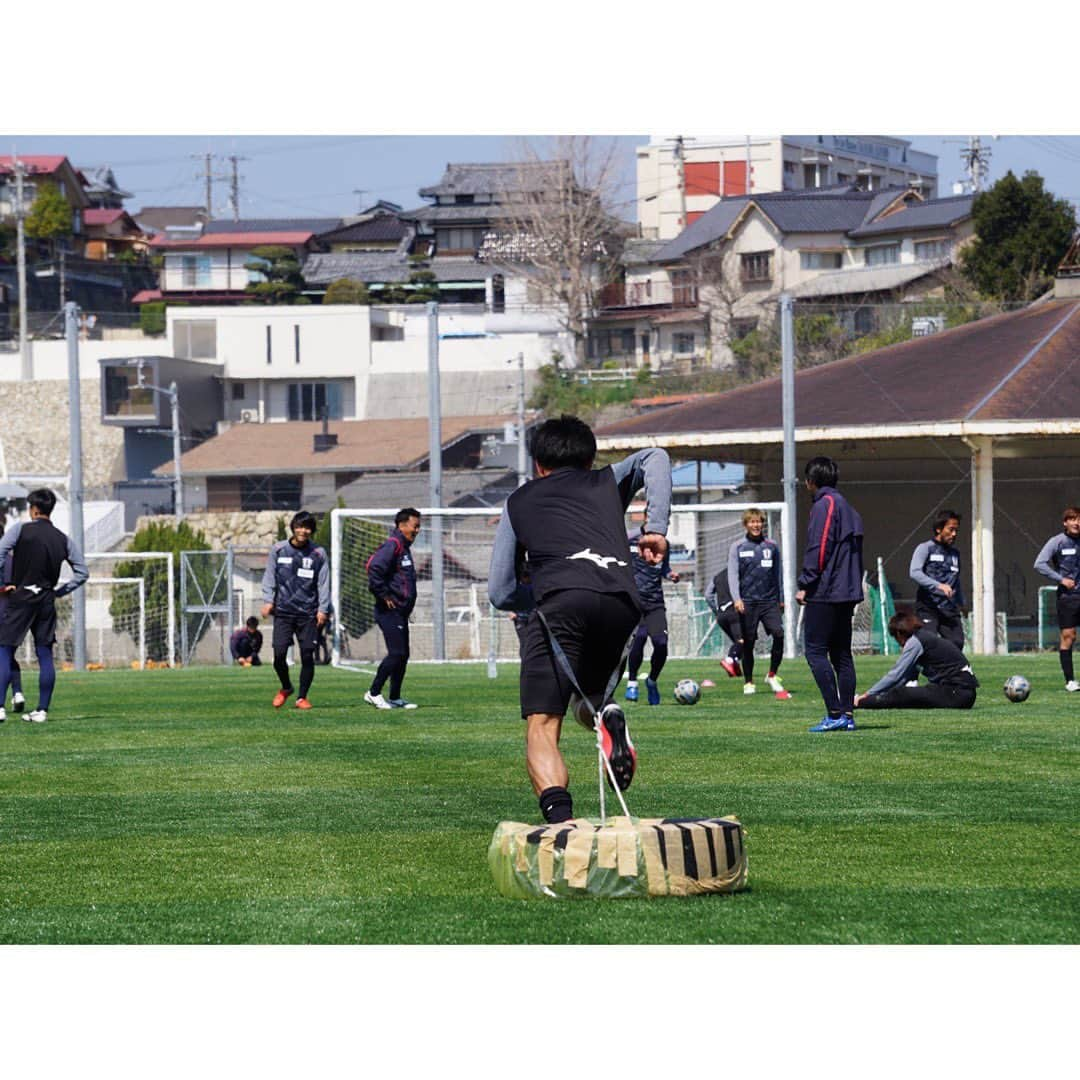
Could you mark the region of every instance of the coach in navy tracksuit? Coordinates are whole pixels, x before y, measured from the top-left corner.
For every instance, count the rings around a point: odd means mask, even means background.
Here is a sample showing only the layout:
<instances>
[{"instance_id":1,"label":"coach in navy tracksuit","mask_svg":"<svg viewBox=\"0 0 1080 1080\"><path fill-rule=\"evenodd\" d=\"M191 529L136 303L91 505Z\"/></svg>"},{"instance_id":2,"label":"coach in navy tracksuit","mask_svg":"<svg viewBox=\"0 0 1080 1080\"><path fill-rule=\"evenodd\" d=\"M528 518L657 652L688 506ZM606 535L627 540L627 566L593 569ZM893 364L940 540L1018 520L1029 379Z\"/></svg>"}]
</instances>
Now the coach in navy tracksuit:
<instances>
[{"instance_id":1,"label":"coach in navy tracksuit","mask_svg":"<svg viewBox=\"0 0 1080 1080\"><path fill-rule=\"evenodd\" d=\"M808 526L808 540L796 596L798 602L805 605L804 644L806 658L823 698L828 713L811 731L855 730L853 715L856 677L851 645L854 608L862 599L863 560L862 556L863 528L861 517L836 490L839 472L836 462L827 457L815 457L805 467L806 486L813 499Z\"/></svg>"},{"instance_id":2,"label":"coach in navy tracksuit","mask_svg":"<svg viewBox=\"0 0 1080 1080\"><path fill-rule=\"evenodd\" d=\"M367 565L369 589L375 596L375 619L385 639L387 651L364 698L366 702L380 709L402 708L409 709L417 707L402 697L402 685L410 653L408 620L417 599L416 574L410 548L421 528L421 518L418 510L410 507L401 509L395 516L395 529L369 559ZM382 688L389 679L389 701L382 696Z\"/></svg>"},{"instance_id":3,"label":"coach in navy tracksuit","mask_svg":"<svg viewBox=\"0 0 1080 1080\"><path fill-rule=\"evenodd\" d=\"M910 563L909 574L918 586L915 612L925 627L962 649L964 644L962 613L965 603L960 580L960 554L954 544L959 525L960 516L955 510L945 509L937 513L932 524L932 539L920 543L915 550Z\"/></svg>"}]
</instances>

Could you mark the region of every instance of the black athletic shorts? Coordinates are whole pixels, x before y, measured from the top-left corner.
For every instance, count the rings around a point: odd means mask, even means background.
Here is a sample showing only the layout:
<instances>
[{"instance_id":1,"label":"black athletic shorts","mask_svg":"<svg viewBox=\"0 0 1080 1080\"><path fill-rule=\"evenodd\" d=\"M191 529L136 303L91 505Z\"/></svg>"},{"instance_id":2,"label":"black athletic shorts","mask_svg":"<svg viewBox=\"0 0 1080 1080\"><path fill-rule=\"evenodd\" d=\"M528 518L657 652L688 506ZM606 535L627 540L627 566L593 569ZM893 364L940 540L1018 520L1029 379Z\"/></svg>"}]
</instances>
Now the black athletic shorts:
<instances>
[{"instance_id":1,"label":"black athletic shorts","mask_svg":"<svg viewBox=\"0 0 1080 1080\"><path fill-rule=\"evenodd\" d=\"M565 654L583 691L589 696L602 694L623 657L627 642L642 616L634 600L624 593L600 593L587 590L562 590L545 597L540 607ZM528 621L521 650L520 696L522 718L539 713L565 715L573 687L551 649L543 623L534 613Z\"/></svg>"},{"instance_id":2,"label":"black athletic shorts","mask_svg":"<svg viewBox=\"0 0 1080 1080\"><path fill-rule=\"evenodd\" d=\"M951 642L962 650L965 643L964 629L961 615L947 615L928 605L916 603L916 616L923 622L924 626L942 638Z\"/></svg>"},{"instance_id":3,"label":"black athletic shorts","mask_svg":"<svg viewBox=\"0 0 1080 1080\"><path fill-rule=\"evenodd\" d=\"M1080 625L1080 593L1075 592L1065 593L1059 592L1057 596L1057 609L1058 625L1060 629L1075 628Z\"/></svg>"},{"instance_id":4,"label":"black athletic shorts","mask_svg":"<svg viewBox=\"0 0 1080 1080\"><path fill-rule=\"evenodd\" d=\"M16 649L21 644L28 630L32 632L35 646L52 646L56 639L56 618L54 593L48 589L36 595L21 586L13 593L7 594L8 599L0 611L0 644Z\"/></svg>"},{"instance_id":5,"label":"black athletic shorts","mask_svg":"<svg viewBox=\"0 0 1080 1080\"><path fill-rule=\"evenodd\" d=\"M756 641L759 624L763 626L770 637L783 637L784 633L783 621L778 603L774 601L744 601L745 611L741 617L742 638L751 648Z\"/></svg>"},{"instance_id":6,"label":"black athletic shorts","mask_svg":"<svg viewBox=\"0 0 1080 1080\"><path fill-rule=\"evenodd\" d=\"M301 651L314 651L317 645L318 635L316 616L274 614L272 641L272 647L275 652L285 651L291 646L295 636Z\"/></svg>"},{"instance_id":7,"label":"black athletic shorts","mask_svg":"<svg viewBox=\"0 0 1080 1080\"><path fill-rule=\"evenodd\" d=\"M666 608L661 606L645 611L641 619L640 625L643 625L650 639L657 639L667 634L668 627L666 617Z\"/></svg>"}]
</instances>

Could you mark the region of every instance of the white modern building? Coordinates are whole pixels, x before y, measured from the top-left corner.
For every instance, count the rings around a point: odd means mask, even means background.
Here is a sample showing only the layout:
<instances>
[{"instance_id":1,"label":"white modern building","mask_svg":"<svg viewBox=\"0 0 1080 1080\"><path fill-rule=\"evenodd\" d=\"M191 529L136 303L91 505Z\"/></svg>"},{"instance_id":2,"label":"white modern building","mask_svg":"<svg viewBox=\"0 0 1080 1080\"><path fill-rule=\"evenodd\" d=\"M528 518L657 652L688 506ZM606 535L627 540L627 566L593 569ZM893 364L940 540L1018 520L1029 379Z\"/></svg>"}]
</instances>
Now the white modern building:
<instances>
[{"instance_id":1,"label":"white modern building","mask_svg":"<svg viewBox=\"0 0 1080 1080\"><path fill-rule=\"evenodd\" d=\"M648 239L672 239L723 198L846 184L873 191L889 187L912 187L929 200L937 196L937 156L912 149L909 141L892 136L770 135L750 136L652 137L647 145L637 148L637 205L641 237Z\"/></svg>"}]
</instances>

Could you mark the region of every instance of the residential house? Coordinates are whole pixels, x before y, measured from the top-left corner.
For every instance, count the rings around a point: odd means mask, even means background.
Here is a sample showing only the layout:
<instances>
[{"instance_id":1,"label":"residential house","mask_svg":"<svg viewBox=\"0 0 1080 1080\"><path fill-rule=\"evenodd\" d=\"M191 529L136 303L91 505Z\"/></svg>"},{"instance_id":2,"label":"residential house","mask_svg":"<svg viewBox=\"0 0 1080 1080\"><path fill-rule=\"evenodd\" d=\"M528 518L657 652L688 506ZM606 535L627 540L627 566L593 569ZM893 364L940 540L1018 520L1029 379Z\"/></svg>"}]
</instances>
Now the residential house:
<instances>
[{"instance_id":1,"label":"residential house","mask_svg":"<svg viewBox=\"0 0 1080 1080\"><path fill-rule=\"evenodd\" d=\"M928 199L937 194L937 156L913 149L909 141L891 136L783 136L743 137L652 138L648 144L637 149L638 218L643 238L672 239L723 198L852 184L862 189L875 191L890 187L914 188Z\"/></svg>"},{"instance_id":2,"label":"residential house","mask_svg":"<svg viewBox=\"0 0 1080 1080\"><path fill-rule=\"evenodd\" d=\"M370 497L400 505L408 489L414 498L422 491L429 455L427 418L348 421L329 423L240 424L182 454L185 507L192 512L291 510L301 506L319 513L335 507L339 495L352 505L362 504ZM442 454L444 497L448 504L506 475L505 465L487 466L484 445L492 435L501 435L511 418L507 416L442 416ZM171 475L172 466L167 462L154 471L163 480Z\"/></svg>"},{"instance_id":3,"label":"residential house","mask_svg":"<svg viewBox=\"0 0 1080 1080\"><path fill-rule=\"evenodd\" d=\"M84 254L87 259L104 261L135 256L146 256L149 251L149 239L125 210L113 208L88 208L84 213L85 245Z\"/></svg>"},{"instance_id":4,"label":"residential house","mask_svg":"<svg viewBox=\"0 0 1080 1080\"><path fill-rule=\"evenodd\" d=\"M319 234L338 228L342 219L251 219L244 221L210 221L205 224L200 235L194 239L172 239L167 234L156 236L151 242L151 252L164 256L159 281L160 299L198 304L240 303L249 298L245 286L263 279L259 271L248 268L253 248L271 245L288 247L293 250L302 264L309 253L320 249Z\"/></svg>"},{"instance_id":5,"label":"residential house","mask_svg":"<svg viewBox=\"0 0 1080 1080\"><path fill-rule=\"evenodd\" d=\"M785 291L806 304L829 304L851 333L865 333L876 329L876 305L917 300L941 293L941 275L953 262L957 249L973 235L972 195L927 199L909 187L868 192L851 185L723 199L674 239L649 252L645 261L626 263L622 304L605 306L594 323L596 360L605 359L602 348L613 330L622 330L625 362L663 367L728 366L733 358L728 344L773 320L779 294ZM633 331L634 355L629 355L630 327Z\"/></svg>"},{"instance_id":6,"label":"residential house","mask_svg":"<svg viewBox=\"0 0 1080 1080\"><path fill-rule=\"evenodd\" d=\"M148 235L160 236L170 240L185 240L192 241L199 238L209 218L204 207L198 206L179 206L157 207L150 206L137 211L134 216L139 227Z\"/></svg>"},{"instance_id":7,"label":"residential house","mask_svg":"<svg viewBox=\"0 0 1080 1080\"><path fill-rule=\"evenodd\" d=\"M104 210L123 210L123 200L133 197L131 193L120 188L111 167L105 166L80 167L79 171L85 179L85 192L88 202L89 208Z\"/></svg>"},{"instance_id":8,"label":"residential house","mask_svg":"<svg viewBox=\"0 0 1080 1080\"><path fill-rule=\"evenodd\" d=\"M42 184L50 183L56 187L72 209L72 233L70 237L60 238L57 243L58 250L73 251L81 249L83 234L83 214L90 204L85 187L85 178L64 155L18 155L17 159L9 155L0 155L0 223L13 224L16 216L17 190L14 161L19 160L24 164L23 207L29 212Z\"/></svg>"}]
</instances>

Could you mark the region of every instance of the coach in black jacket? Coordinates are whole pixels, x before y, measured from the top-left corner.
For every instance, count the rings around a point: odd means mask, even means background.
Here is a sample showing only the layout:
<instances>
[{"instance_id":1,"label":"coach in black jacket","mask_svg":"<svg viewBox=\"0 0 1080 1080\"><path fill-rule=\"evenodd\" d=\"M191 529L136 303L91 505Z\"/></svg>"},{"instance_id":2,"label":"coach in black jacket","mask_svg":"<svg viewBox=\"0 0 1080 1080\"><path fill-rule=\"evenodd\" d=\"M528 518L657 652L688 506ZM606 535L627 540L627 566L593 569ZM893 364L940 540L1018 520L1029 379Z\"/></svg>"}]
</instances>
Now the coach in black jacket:
<instances>
[{"instance_id":1,"label":"coach in black jacket","mask_svg":"<svg viewBox=\"0 0 1080 1080\"><path fill-rule=\"evenodd\" d=\"M862 600L863 554L863 524L860 516L836 489L839 475L838 464L829 457L815 457L805 467L806 486L813 500L808 525L808 537L802 570L798 578L796 600L805 605L804 644L806 658L826 705L826 716L809 730L823 732L856 729L853 716L856 675L851 648L852 624L855 606Z\"/></svg>"}]
</instances>

